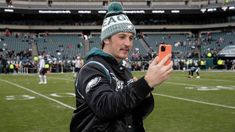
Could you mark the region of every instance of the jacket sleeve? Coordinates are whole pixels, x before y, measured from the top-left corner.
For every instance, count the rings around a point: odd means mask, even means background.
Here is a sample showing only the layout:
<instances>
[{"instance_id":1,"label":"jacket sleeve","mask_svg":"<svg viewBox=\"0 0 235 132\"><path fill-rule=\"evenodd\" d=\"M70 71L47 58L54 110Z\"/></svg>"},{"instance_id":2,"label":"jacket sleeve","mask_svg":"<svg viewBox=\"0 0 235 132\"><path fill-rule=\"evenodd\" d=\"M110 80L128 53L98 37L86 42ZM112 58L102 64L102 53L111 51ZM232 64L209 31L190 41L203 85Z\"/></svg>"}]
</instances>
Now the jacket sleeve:
<instances>
[{"instance_id":1,"label":"jacket sleeve","mask_svg":"<svg viewBox=\"0 0 235 132\"><path fill-rule=\"evenodd\" d=\"M154 99L152 93L150 93L150 96L144 99L134 110L134 114L137 115L138 113L139 117L143 118L141 120L145 119L153 110L154 108Z\"/></svg>"},{"instance_id":2,"label":"jacket sleeve","mask_svg":"<svg viewBox=\"0 0 235 132\"><path fill-rule=\"evenodd\" d=\"M85 99L89 106L95 114L96 116L102 120L108 120L112 119L117 118L130 112L144 101L146 96L150 93L151 89L147 84L147 82L142 78L135 82L131 83L123 88L123 89L119 91L115 91L115 90L111 88L110 82L110 78L109 78L101 67L96 65L91 65L84 67L80 75L83 77L80 77L80 82L82 85L82 90L85 95ZM96 80L96 82L92 82L92 80Z\"/></svg>"}]
</instances>

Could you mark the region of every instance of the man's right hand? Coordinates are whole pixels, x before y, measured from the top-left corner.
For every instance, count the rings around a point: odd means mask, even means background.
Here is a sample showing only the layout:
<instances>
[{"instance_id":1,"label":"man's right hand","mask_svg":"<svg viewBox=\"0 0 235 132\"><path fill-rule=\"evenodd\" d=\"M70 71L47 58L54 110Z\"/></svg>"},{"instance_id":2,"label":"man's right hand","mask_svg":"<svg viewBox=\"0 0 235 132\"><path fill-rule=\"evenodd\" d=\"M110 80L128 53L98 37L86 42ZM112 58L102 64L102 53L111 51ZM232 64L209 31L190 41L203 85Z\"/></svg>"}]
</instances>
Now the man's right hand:
<instances>
[{"instance_id":1,"label":"man's right hand","mask_svg":"<svg viewBox=\"0 0 235 132\"><path fill-rule=\"evenodd\" d=\"M159 63L158 61L158 57L155 57L153 61L151 62L147 71L144 78L150 87L154 87L159 85L170 77L170 74L173 70L172 65L173 67L173 63L171 60L171 63L167 65L163 65L165 64L167 60L171 58L171 54L169 54L163 58Z\"/></svg>"}]
</instances>

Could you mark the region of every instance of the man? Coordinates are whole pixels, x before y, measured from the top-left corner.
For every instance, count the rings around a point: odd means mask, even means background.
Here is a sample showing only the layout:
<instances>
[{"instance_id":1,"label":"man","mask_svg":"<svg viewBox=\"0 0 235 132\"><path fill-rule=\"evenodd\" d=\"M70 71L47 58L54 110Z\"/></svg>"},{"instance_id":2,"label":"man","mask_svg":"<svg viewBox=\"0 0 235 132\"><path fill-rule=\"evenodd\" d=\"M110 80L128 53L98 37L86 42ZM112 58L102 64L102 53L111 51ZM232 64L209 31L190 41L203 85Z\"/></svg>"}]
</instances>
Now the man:
<instances>
[{"instance_id":1,"label":"man","mask_svg":"<svg viewBox=\"0 0 235 132\"><path fill-rule=\"evenodd\" d=\"M197 78L200 78L199 72L200 68L199 68L197 63L199 62L194 61L193 64L188 71L188 78L193 78L194 73L198 74L197 75L196 79Z\"/></svg>"},{"instance_id":2,"label":"man","mask_svg":"<svg viewBox=\"0 0 235 132\"><path fill-rule=\"evenodd\" d=\"M78 55L75 61L75 70L74 77L76 77L76 76L79 72L81 68L82 67L84 62L83 63L83 59L79 56Z\"/></svg>"},{"instance_id":3,"label":"man","mask_svg":"<svg viewBox=\"0 0 235 132\"><path fill-rule=\"evenodd\" d=\"M39 84L47 84L47 76L46 78L47 69L50 67L46 66L49 64L45 64L45 60L43 56L39 56L39 63L38 67L39 75Z\"/></svg>"},{"instance_id":4,"label":"man","mask_svg":"<svg viewBox=\"0 0 235 132\"><path fill-rule=\"evenodd\" d=\"M158 58L155 58L150 65L144 77L137 80L135 80L129 70L122 65L122 60L128 57L128 54L132 47L136 31L134 26L123 12L122 5L118 2L112 2L108 7L108 11L103 22L101 36L102 50L96 48L91 50L87 56L85 65L81 69L75 82L76 100L76 109L72 118L70 126L70 131L73 132L144 132L143 121L151 112L154 107L154 100L151 92L154 88L156 86L160 84L167 79L168 79L172 70L172 62L168 65L164 65L167 59L171 57L170 55L166 56L162 61L158 63Z\"/></svg>"}]
</instances>

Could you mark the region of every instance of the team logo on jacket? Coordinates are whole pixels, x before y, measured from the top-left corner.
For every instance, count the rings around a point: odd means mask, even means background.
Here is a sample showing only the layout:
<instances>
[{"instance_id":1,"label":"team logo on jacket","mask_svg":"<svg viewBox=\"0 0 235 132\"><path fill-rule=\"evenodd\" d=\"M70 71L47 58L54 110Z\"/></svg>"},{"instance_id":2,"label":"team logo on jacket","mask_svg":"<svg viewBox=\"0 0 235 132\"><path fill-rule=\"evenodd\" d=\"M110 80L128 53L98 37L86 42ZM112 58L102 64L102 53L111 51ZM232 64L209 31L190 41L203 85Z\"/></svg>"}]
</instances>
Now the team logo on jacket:
<instances>
[{"instance_id":1,"label":"team logo on jacket","mask_svg":"<svg viewBox=\"0 0 235 132\"><path fill-rule=\"evenodd\" d=\"M124 87L124 82L118 79L115 75L116 74L110 73L112 77L116 82L116 86L115 90L118 91L123 89Z\"/></svg>"},{"instance_id":2,"label":"team logo on jacket","mask_svg":"<svg viewBox=\"0 0 235 132\"><path fill-rule=\"evenodd\" d=\"M88 83L86 87L86 92L87 94L90 90L90 89L94 87L98 84L99 84L99 83L101 79L101 77L96 77L92 79L88 82Z\"/></svg>"}]
</instances>

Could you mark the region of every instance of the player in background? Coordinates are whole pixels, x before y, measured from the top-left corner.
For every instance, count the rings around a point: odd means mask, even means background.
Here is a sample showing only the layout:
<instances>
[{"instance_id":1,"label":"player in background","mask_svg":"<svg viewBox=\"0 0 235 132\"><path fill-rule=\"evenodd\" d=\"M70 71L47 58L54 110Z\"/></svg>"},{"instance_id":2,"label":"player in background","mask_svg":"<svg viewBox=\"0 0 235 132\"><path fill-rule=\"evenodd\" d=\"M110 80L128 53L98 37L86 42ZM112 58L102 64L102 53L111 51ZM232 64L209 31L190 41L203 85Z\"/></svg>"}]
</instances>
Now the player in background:
<instances>
[{"instance_id":1,"label":"player in background","mask_svg":"<svg viewBox=\"0 0 235 132\"><path fill-rule=\"evenodd\" d=\"M39 62L38 66L39 76L39 84L47 84L47 79L46 75L48 67L48 63L47 65L45 62L44 56L39 56Z\"/></svg>"},{"instance_id":2,"label":"player in background","mask_svg":"<svg viewBox=\"0 0 235 132\"><path fill-rule=\"evenodd\" d=\"M198 62L197 61L193 61L193 63L188 72L188 78L193 78L194 73L198 74L197 75L196 79L197 78L200 78L199 72L200 68L199 69Z\"/></svg>"},{"instance_id":3,"label":"player in background","mask_svg":"<svg viewBox=\"0 0 235 132\"><path fill-rule=\"evenodd\" d=\"M79 73L80 70L84 63L83 59L79 56L78 55L75 61L75 68L74 79L76 77L77 73Z\"/></svg>"}]
</instances>

